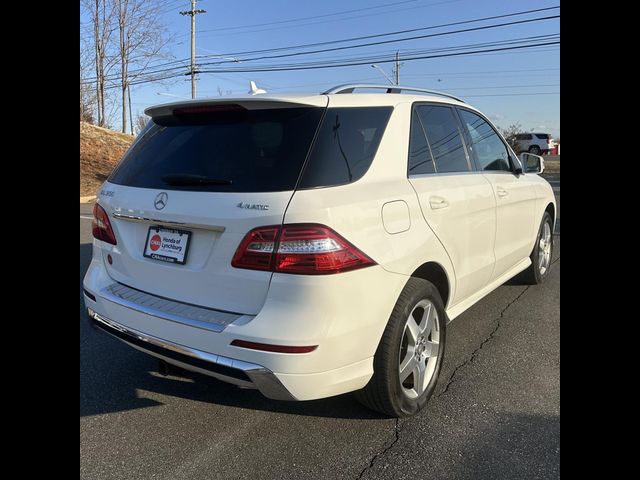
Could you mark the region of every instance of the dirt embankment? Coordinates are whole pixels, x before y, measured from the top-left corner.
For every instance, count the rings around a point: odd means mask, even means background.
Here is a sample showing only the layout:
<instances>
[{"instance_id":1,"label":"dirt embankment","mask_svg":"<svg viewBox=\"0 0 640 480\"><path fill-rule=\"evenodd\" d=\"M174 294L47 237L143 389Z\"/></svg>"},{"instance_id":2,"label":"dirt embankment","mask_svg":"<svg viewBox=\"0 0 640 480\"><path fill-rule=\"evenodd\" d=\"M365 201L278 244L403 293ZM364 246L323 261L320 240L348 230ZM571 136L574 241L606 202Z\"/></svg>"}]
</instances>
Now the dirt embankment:
<instances>
[{"instance_id":1,"label":"dirt embankment","mask_svg":"<svg viewBox=\"0 0 640 480\"><path fill-rule=\"evenodd\" d=\"M96 194L100 186L105 180L133 141L132 136L96 126L80 121L80 196L87 196Z\"/></svg>"}]
</instances>

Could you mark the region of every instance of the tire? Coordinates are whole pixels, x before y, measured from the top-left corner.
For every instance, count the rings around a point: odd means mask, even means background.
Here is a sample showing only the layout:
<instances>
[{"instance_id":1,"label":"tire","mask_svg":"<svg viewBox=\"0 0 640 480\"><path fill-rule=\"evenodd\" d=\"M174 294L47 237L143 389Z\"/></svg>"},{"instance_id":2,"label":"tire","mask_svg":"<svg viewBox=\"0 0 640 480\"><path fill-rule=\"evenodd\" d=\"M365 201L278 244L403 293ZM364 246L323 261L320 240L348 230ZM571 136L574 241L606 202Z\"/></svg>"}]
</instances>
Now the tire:
<instances>
[{"instance_id":1,"label":"tire","mask_svg":"<svg viewBox=\"0 0 640 480\"><path fill-rule=\"evenodd\" d=\"M541 153L541 148L536 145L534 145L529 148L529 153L536 155L540 155Z\"/></svg>"},{"instance_id":2,"label":"tire","mask_svg":"<svg viewBox=\"0 0 640 480\"><path fill-rule=\"evenodd\" d=\"M531 264L528 269L523 272L521 277L524 282L530 285L536 285L542 283L547 276L551 265L551 259L553 251L553 221L549 213L545 212L540 225L533 250L530 256ZM541 257L543 260L541 263Z\"/></svg>"},{"instance_id":3,"label":"tire","mask_svg":"<svg viewBox=\"0 0 640 480\"><path fill-rule=\"evenodd\" d=\"M400 295L393 310L374 357L374 373L366 387L355 394L357 399L368 408L392 417L407 417L415 414L423 409L434 390L440 371L444 355L446 335L446 315L441 297L434 285L424 279L410 278ZM404 373L410 372L401 383L401 373L399 368L403 362L406 367ZM416 381L421 374L424 380L420 385ZM409 326L410 319L416 320Z\"/></svg>"}]
</instances>

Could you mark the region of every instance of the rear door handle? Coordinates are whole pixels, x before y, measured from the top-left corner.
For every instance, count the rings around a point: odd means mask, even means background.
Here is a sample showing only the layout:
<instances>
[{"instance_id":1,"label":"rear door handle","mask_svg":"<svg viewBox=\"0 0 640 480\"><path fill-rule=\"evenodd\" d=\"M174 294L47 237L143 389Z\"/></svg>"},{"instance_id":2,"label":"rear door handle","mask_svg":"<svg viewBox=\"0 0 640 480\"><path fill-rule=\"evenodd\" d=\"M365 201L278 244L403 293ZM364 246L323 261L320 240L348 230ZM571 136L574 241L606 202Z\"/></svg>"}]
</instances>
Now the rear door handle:
<instances>
[{"instance_id":1,"label":"rear door handle","mask_svg":"<svg viewBox=\"0 0 640 480\"><path fill-rule=\"evenodd\" d=\"M509 196L509 192L503 188L501 187L497 187L497 195L500 197L505 197Z\"/></svg>"},{"instance_id":2,"label":"rear door handle","mask_svg":"<svg viewBox=\"0 0 640 480\"><path fill-rule=\"evenodd\" d=\"M441 197L437 196L431 196L429 200L430 205L433 210L438 209L445 208L449 206L449 204L447 200Z\"/></svg>"}]
</instances>

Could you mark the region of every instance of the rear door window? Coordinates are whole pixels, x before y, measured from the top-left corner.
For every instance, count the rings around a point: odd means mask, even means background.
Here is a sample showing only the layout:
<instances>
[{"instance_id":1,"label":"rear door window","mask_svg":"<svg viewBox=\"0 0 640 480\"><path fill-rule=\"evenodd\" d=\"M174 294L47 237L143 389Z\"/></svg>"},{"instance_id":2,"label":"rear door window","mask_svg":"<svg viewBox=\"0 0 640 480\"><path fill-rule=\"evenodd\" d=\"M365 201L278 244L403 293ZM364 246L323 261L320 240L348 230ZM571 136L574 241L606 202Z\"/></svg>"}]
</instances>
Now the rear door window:
<instances>
[{"instance_id":1,"label":"rear door window","mask_svg":"<svg viewBox=\"0 0 640 480\"><path fill-rule=\"evenodd\" d=\"M428 174L435 173L434 163L421 122L414 108L412 115L410 141L409 164L408 171L409 175Z\"/></svg>"},{"instance_id":2,"label":"rear door window","mask_svg":"<svg viewBox=\"0 0 640 480\"><path fill-rule=\"evenodd\" d=\"M441 173L470 171L470 167L461 134L455 114L451 107L436 105L417 105L416 110L424 128L437 172Z\"/></svg>"},{"instance_id":3,"label":"rear door window","mask_svg":"<svg viewBox=\"0 0 640 480\"><path fill-rule=\"evenodd\" d=\"M538 139L543 139L548 140L550 136L549 134L535 134Z\"/></svg>"},{"instance_id":4,"label":"rear door window","mask_svg":"<svg viewBox=\"0 0 640 480\"><path fill-rule=\"evenodd\" d=\"M294 190L324 109L312 107L295 107L249 110L237 106L214 112L162 117L151 119L149 127L135 142L109 178L109 182L133 187L175 190L233 192L265 192ZM165 180L175 176L200 177L210 180L199 185Z\"/></svg>"},{"instance_id":5,"label":"rear door window","mask_svg":"<svg viewBox=\"0 0 640 480\"><path fill-rule=\"evenodd\" d=\"M369 168L376 153L392 111L392 107L342 107L340 108L328 108L323 120L303 174L299 187L303 189L347 184L355 181L362 177Z\"/></svg>"}]
</instances>

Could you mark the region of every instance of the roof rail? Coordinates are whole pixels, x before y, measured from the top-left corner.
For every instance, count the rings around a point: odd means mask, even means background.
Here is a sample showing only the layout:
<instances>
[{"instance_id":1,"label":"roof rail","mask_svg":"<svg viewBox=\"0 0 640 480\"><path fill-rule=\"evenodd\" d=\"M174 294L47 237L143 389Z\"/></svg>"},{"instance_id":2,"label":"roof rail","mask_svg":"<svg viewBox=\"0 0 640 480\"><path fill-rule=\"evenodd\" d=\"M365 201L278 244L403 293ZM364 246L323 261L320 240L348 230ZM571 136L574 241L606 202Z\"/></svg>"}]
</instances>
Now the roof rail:
<instances>
[{"instance_id":1,"label":"roof rail","mask_svg":"<svg viewBox=\"0 0 640 480\"><path fill-rule=\"evenodd\" d=\"M322 93L323 94L337 94L352 93L356 89L367 88L384 89L388 93L417 92L421 93L438 95L450 98L465 103L462 99L453 95L446 93L433 90L411 87L396 85L366 84L344 84L332 88Z\"/></svg>"}]
</instances>

